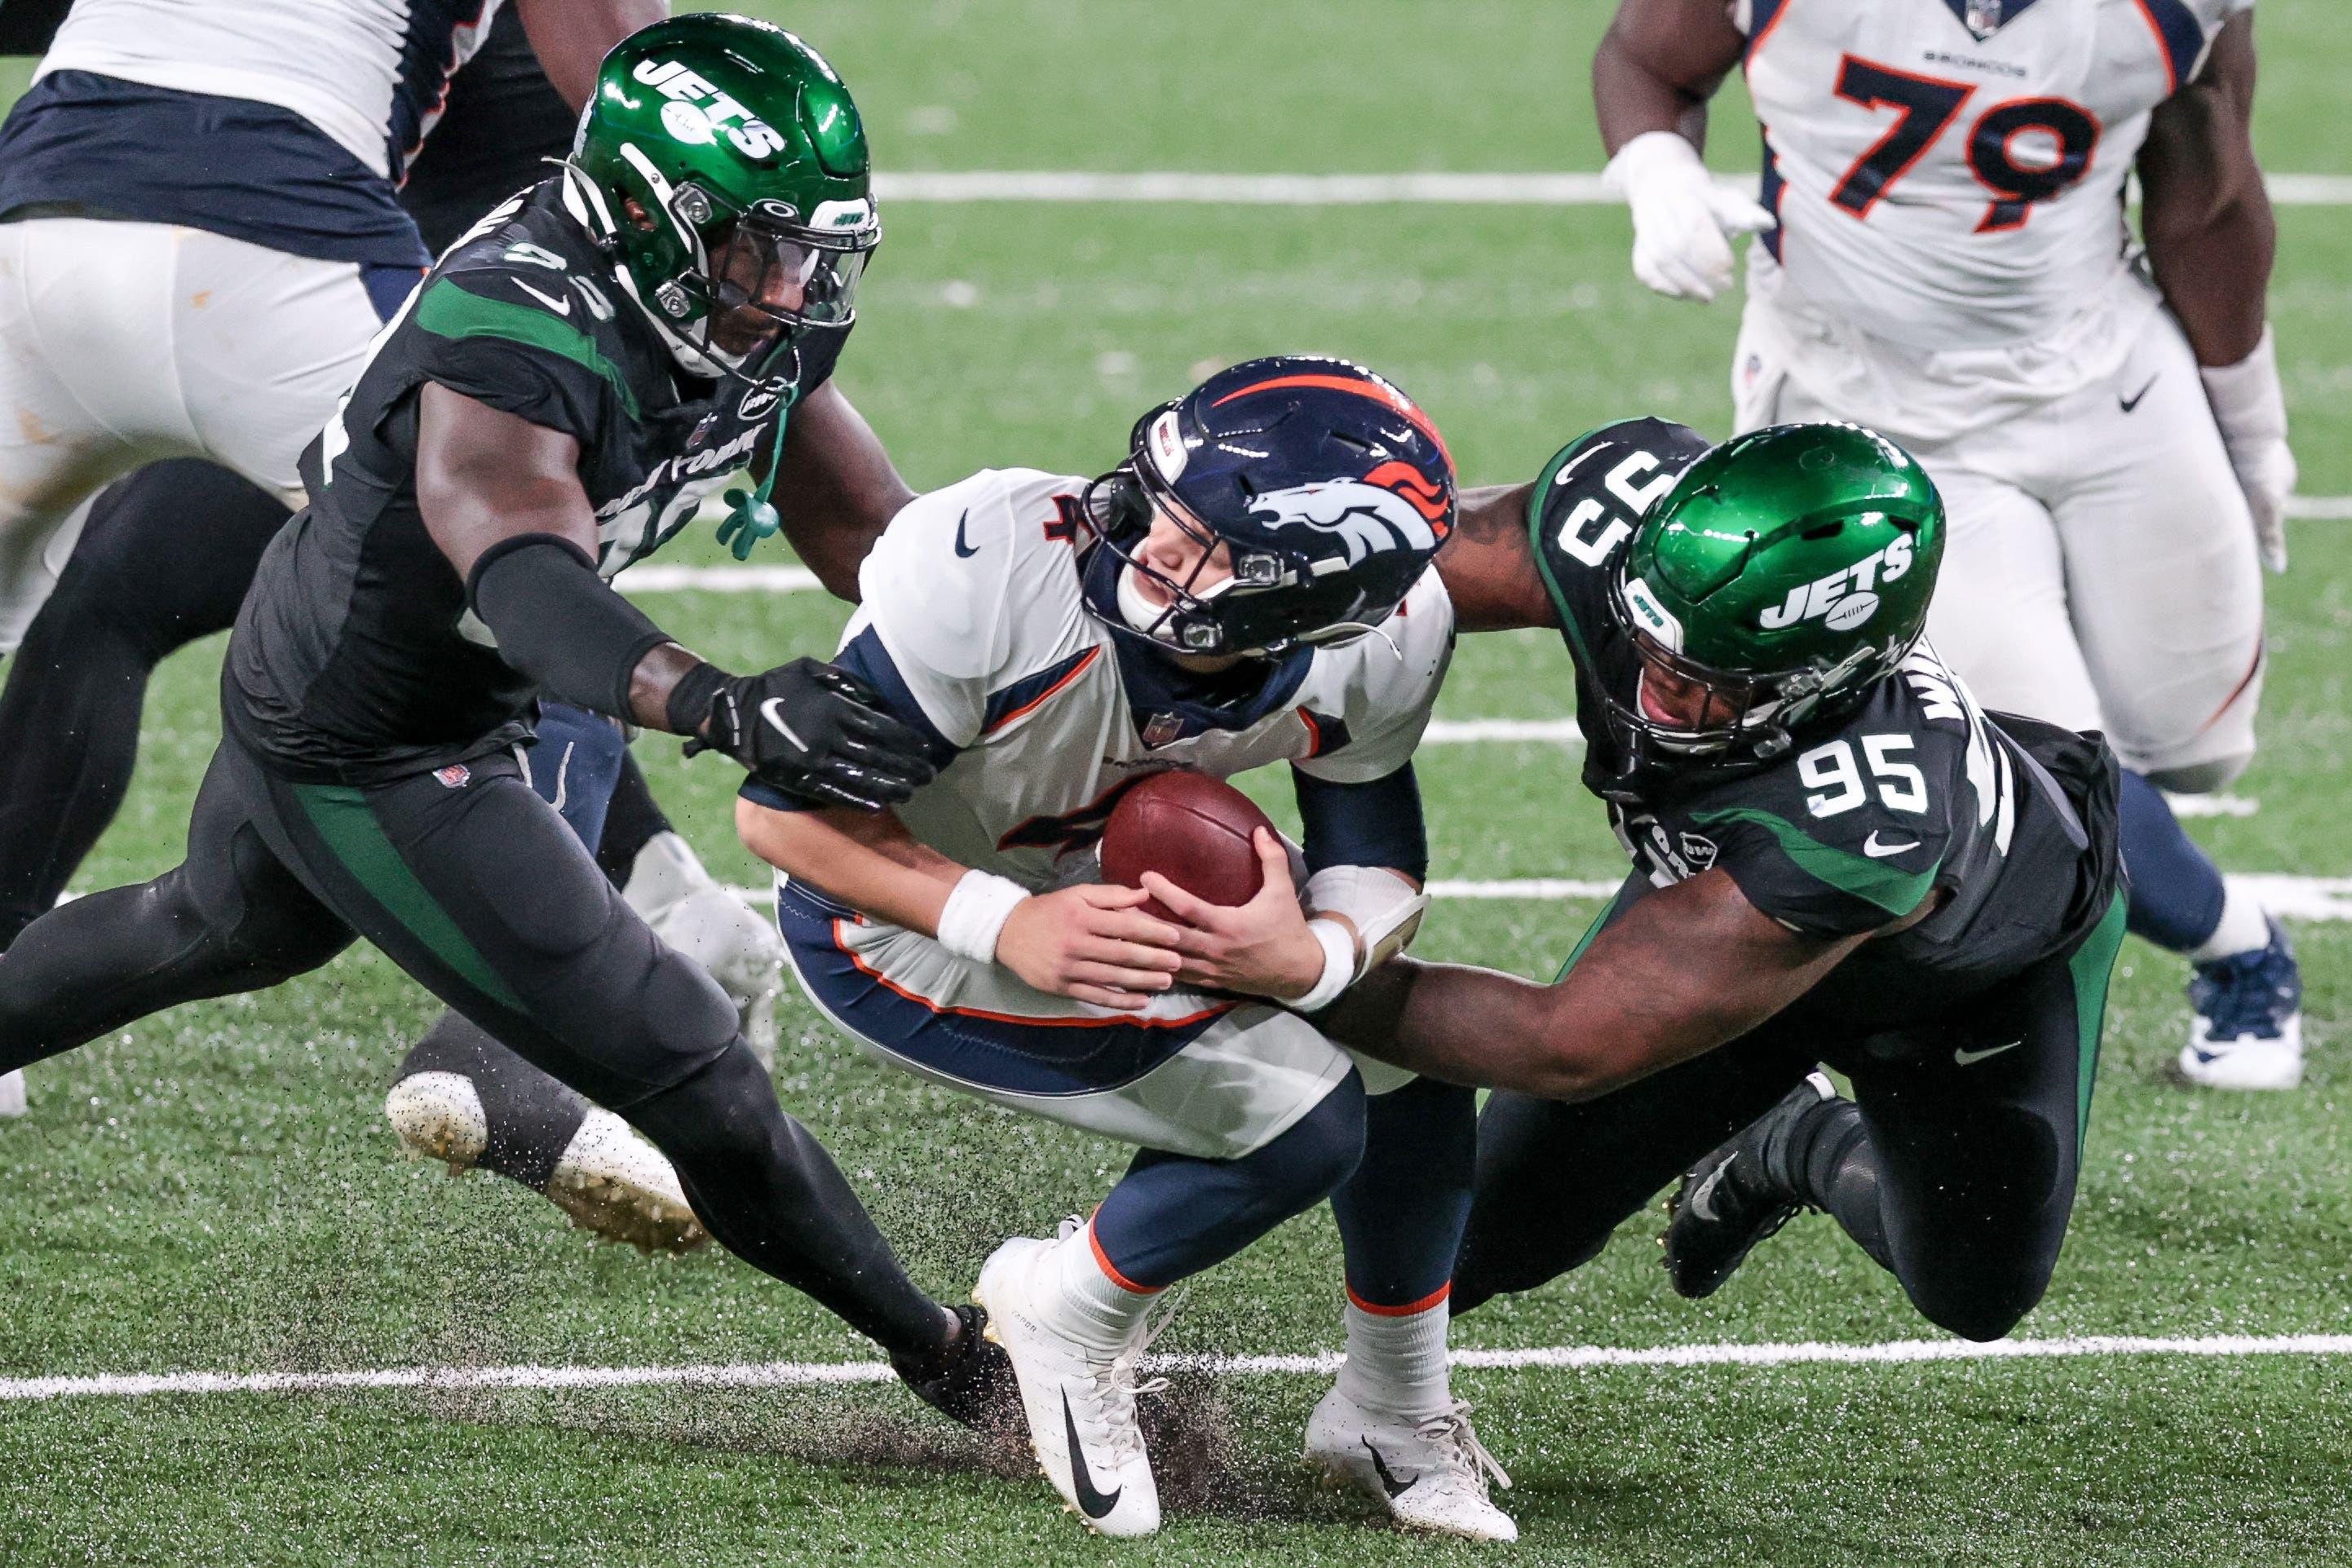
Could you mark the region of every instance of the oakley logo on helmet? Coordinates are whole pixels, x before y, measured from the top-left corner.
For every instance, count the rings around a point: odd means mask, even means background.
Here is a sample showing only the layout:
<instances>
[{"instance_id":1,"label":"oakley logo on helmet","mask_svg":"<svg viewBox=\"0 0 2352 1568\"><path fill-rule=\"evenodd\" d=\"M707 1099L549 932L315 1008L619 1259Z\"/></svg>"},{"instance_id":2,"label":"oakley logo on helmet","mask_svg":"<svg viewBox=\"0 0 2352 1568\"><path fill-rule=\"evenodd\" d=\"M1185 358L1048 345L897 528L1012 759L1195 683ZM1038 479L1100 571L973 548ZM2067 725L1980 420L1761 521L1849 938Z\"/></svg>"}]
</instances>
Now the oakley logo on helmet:
<instances>
[{"instance_id":1,"label":"oakley logo on helmet","mask_svg":"<svg viewBox=\"0 0 2352 1568\"><path fill-rule=\"evenodd\" d=\"M763 157L783 149L786 141L771 126L757 118L730 96L677 61L648 59L639 62L632 73L634 79L660 92L672 102L663 109L662 122L675 138L697 145L710 142L722 131L738 152L749 158Z\"/></svg>"},{"instance_id":2,"label":"oakley logo on helmet","mask_svg":"<svg viewBox=\"0 0 2352 1568\"><path fill-rule=\"evenodd\" d=\"M1790 591L1784 603L1763 610L1759 623L1766 630L1783 630L1803 620L1822 619L1833 630L1847 631L1861 627L1875 612L1880 601L1874 587L1904 577L1913 563L1913 539L1906 532L1853 566Z\"/></svg>"},{"instance_id":3,"label":"oakley logo on helmet","mask_svg":"<svg viewBox=\"0 0 2352 1568\"><path fill-rule=\"evenodd\" d=\"M1393 489L1357 479L1306 485L1259 496L1251 502L1249 517L1272 532L1300 525L1317 531L1340 535L1348 548L1347 565L1352 567L1376 554L1391 549L1434 550L1441 538L1435 519L1423 510L1423 503Z\"/></svg>"}]
</instances>

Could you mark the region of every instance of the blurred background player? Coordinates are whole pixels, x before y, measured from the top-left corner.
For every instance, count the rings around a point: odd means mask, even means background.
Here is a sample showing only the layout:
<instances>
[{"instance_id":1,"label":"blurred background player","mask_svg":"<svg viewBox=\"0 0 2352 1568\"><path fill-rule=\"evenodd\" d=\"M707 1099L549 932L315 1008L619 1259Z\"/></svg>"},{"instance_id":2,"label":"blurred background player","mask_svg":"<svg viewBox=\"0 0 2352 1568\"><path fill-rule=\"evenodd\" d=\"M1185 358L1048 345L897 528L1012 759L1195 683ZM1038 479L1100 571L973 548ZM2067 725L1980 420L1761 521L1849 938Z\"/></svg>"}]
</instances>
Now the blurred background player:
<instances>
[{"instance_id":1,"label":"blurred background player","mask_svg":"<svg viewBox=\"0 0 2352 1568\"><path fill-rule=\"evenodd\" d=\"M950 1312L915 1287L818 1141L782 1111L727 998L704 972L662 945L611 887L575 831L528 782L540 692L718 749L781 793L875 810L929 777L918 736L877 711L848 675L807 659L738 677L688 653L614 590L610 579L677 534L743 461L769 484L793 404L828 378L878 233L864 131L847 89L822 58L779 27L698 14L644 27L605 56L571 158L552 176L499 206L441 260L381 336L304 464L314 497L269 543L231 634L221 686L225 733L192 810L184 862L144 885L100 892L44 914L0 957L0 1069L37 1061L182 1001L265 988L322 965L362 935L445 1001L634 1124L662 1150L709 1233L753 1266L809 1293L883 1346L915 1391L951 1413L991 1364L976 1308Z\"/></svg>"},{"instance_id":2,"label":"blurred background player","mask_svg":"<svg viewBox=\"0 0 2352 1568\"><path fill-rule=\"evenodd\" d=\"M1633 205L1635 274L1658 292L1703 301L1731 285L1731 235L1758 230L1733 376L1738 428L1846 418L1886 434L1919 457L1946 497L1952 530L1929 636L1988 706L2105 734L2124 763L2123 836L2132 931L2192 960L2192 1020L2178 1070L2198 1084L2292 1088L2301 1076L2300 976L2284 931L2182 832L2163 793L2218 790L2251 762L2263 669L2262 563L2284 568L2283 517L2295 474L2264 304L2274 225L2248 133L2256 72L2250 0L1623 0L1592 68L1596 109L1614 181ZM1717 191L1699 160L1709 96L1739 66L1765 131L1761 205ZM2126 175L2137 172L2144 204L2137 247L2123 204Z\"/></svg>"},{"instance_id":3,"label":"blurred background player","mask_svg":"<svg viewBox=\"0 0 2352 1568\"><path fill-rule=\"evenodd\" d=\"M1167 1289L1231 1257L1288 1218L1329 1198L1345 1249L1347 1364L1307 1426L1308 1458L1354 1482L1402 1524L1482 1540L1513 1540L1517 1527L1488 1498L1488 1461L1448 1387L1448 1281L1467 1201L1476 1124L1470 1092L1354 1062L1311 1019L1417 924L1428 854L1412 757L1450 657L1454 618L1431 561L1454 517L1454 467L1433 424L1391 384L1344 361L1287 356L1234 366L1137 422L1128 460L1098 480L992 469L910 504L865 563L866 600L837 655L929 741L940 775L891 816L813 809L752 784L739 812L745 841L780 869L778 916L803 986L828 1017L889 1062L986 1100L1140 1146L1089 1221L998 1249L974 1288L1017 1375L1037 1458L1065 1501L1106 1535L1144 1535L1160 1521L1155 1480L1135 1412L1139 1360L1167 1312ZM1280 841L1260 831L1265 888L1241 909L1210 907L1147 873L1146 885L1187 929L1146 914L1143 891L1101 884L1093 850L1116 800L1136 781L1173 768L1221 776L1289 762L1304 827L1306 916Z\"/></svg>"}]
</instances>

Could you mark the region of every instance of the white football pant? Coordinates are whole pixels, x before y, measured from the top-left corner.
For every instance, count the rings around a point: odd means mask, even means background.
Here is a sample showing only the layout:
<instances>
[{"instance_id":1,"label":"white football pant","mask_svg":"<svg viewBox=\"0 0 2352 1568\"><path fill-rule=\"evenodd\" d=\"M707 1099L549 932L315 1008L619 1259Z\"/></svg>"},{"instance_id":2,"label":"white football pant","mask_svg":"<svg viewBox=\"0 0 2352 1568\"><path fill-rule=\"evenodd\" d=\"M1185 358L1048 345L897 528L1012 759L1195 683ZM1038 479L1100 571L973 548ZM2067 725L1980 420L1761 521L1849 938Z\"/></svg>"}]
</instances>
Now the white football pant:
<instances>
[{"instance_id":1,"label":"white football pant","mask_svg":"<svg viewBox=\"0 0 2352 1568\"><path fill-rule=\"evenodd\" d=\"M2216 789L2242 771L2255 752L2253 724L2262 685L2263 602L2258 555L2249 511L2210 411L2191 350L2172 315L2149 313L2112 374L2044 402L2019 402L2011 376L1984 400L1981 422L1934 439L1878 423L1875 428L1914 454L1938 485L1950 528L1927 628L1931 642L1986 706L2105 735L2125 765L2177 791ZM1734 366L1738 427L1858 417L1810 392L1839 378L1788 373L1801 340L1769 303L1750 298ZM1948 401L1948 382L1922 402Z\"/></svg>"},{"instance_id":2,"label":"white football pant","mask_svg":"<svg viewBox=\"0 0 2352 1568\"><path fill-rule=\"evenodd\" d=\"M42 217L0 225L0 653L12 652L51 589L79 531L80 504L112 479L157 457L208 456L297 507L305 500L296 465L299 453L331 416L382 324L355 264L296 256L207 232L168 225Z\"/></svg>"}]
</instances>

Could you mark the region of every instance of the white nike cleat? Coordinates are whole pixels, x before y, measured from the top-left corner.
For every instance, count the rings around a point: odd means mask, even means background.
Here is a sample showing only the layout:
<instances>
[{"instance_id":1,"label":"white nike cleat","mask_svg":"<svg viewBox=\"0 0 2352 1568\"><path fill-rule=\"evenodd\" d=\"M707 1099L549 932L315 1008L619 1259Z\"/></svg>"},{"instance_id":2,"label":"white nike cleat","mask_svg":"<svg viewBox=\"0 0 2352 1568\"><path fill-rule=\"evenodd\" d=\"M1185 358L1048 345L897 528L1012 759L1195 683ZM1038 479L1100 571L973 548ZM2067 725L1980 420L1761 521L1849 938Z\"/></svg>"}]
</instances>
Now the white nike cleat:
<instances>
[{"instance_id":1,"label":"white nike cleat","mask_svg":"<svg viewBox=\"0 0 2352 1568\"><path fill-rule=\"evenodd\" d=\"M27 1113L27 1096L23 1071L19 1069L0 1075L0 1117L18 1117Z\"/></svg>"},{"instance_id":2,"label":"white nike cleat","mask_svg":"<svg viewBox=\"0 0 2352 1568\"><path fill-rule=\"evenodd\" d=\"M2220 1041L2204 1036L2200 1027L2205 1020L2199 1019L2192 1021L2192 1042L2182 1049L2176 1066L2182 1080L2200 1087L2248 1091L2285 1091L2299 1088L2304 1069L2299 1014L2284 1024L2276 1038L2240 1038Z\"/></svg>"},{"instance_id":3,"label":"white nike cleat","mask_svg":"<svg viewBox=\"0 0 2352 1568\"><path fill-rule=\"evenodd\" d=\"M1141 1354L1166 1322L1164 1312L1139 1319L1125 1343L1105 1349L1081 1337L1076 1312L1060 1296L1051 1271L1040 1264L1059 1242L1015 1238L1000 1246L983 1266L971 1296L989 1314L984 1333L1006 1351L1020 1390L1034 1454L1056 1491L1090 1529L1106 1536L1130 1537L1152 1534L1161 1521L1159 1498L1136 1408L1136 1396L1160 1385L1136 1382Z\"/></svg>"},{"instance_id":4,"label":"white nike cleat","mask_svg":"<svg viewBox=\"0 0 2352 1568\"><path fill-rule=\"evenodd\" d=\"M716 882L679 834L666 831L651 838L634 860L623 897L665 945L698 964L720 984L737 1008L742 1031L763 1062L772 1064L776 1039L774 1009L783 988L784 946L775 925Z\"/></svg>"},{"instance_id":5,"label":"white nike cleat","mask_svg":"<svg viewBox=\"0 0 2352 1568\"><path fill-rule=\"evenodd\" d=\"M541 1191L577 1225L604 1239L636 1245L642 1250L688 1251L708 1239L666 1158L611 1112L592 1105ZM445 1161L456 1175L476 1167L488 1145L488 1120L473 1082L459 1073L427 1071L397 1081L386 1096L385 1112L398 1138L414 1154Z\"/></svg>"},{"instance_id":6,"label":"white nike cleat","mask_svg":"<svg viewBox=\"0 0 2352 1568\"><path fill-rule=\"evenodd\" d=\"M1318 1405L1307 1427L1306 1458L1333 1479L1350 1483L1382 1504L1395 1523L1408 1529L1483 1542L1514 1542L1519 1534L1515 1521L1490 1500L1489 1481L1508 1489L1511 1480L1477 1438L1467 1417L1469 1405L1459 1402L1413 1418L1385 1416L1364 1408L1335 1386Z\"/></svg>"},{"instance_id":7,"label":"white nike cleat","mask_svg":"<svg viewBox=\"0 0 2352 1568\"><path fill-rule=\"evenodd\" d=\"M2178 1071L2186 1082L2206 1088L2281 1092L2300 1086L2303 1061L2300 971L2290 943L2275 919L2270 919L2268 943L2263 947L2197 966L2188 991L2192 1009L2189 1040L2178 1059Z\"/></svg>"}]
</instances>

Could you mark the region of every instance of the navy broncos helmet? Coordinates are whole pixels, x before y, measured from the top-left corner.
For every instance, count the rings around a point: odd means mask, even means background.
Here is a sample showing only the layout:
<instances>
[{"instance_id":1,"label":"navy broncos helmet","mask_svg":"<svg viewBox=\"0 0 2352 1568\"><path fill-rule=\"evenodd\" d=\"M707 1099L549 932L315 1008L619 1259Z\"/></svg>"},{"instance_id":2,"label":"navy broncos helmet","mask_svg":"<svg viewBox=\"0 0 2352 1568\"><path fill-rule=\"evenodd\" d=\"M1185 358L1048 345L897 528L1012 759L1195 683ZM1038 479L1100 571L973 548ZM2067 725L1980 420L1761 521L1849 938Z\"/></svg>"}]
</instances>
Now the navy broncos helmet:
<instances>
[{"instance_id":1,"label":"navy broncos helmet","mask_svg":"<svg viewBox=\"0 0 2352 1568\"><path fill-rule=\"evenodd\" d=\"M1220 372L1186 395L1150 411L1133 427L1129 459L1089 486L1084 503L1103 558L1090 562L1088 605L1107 622L1181 653L1271 655L1298 644L1340 642L1370 631L1395 611L1452 530L1457 507L1453 460L1433 422L1392 383L1358 364L1318 356L1280 356L1250 361ZM1204 546L1228 548L1233 575L1204 589L1170 580L1134 555L1156 511L1163 511ZM1122 570L1144 573L1168 591L1169 603L1140 619L1111 591Z\"/></svg>"}]
</instances>

